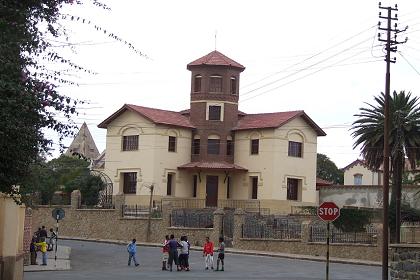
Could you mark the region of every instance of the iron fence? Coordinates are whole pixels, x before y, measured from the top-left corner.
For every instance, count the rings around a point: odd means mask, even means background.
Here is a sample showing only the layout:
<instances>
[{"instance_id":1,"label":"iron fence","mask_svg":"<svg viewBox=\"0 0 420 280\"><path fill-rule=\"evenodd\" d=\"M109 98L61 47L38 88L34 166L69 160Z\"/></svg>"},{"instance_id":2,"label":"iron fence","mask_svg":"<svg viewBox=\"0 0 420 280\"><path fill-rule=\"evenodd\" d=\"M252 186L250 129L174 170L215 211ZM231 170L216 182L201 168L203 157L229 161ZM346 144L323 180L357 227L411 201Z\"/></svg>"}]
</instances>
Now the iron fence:
<instances>
[{"instance_id":1,"label":"iron fence","mask_svg":"<svg viewBox=\"0 0 420 280\"><path fill-rule=\"evenodd\" d=\"M402 244L403 243L420 243L420 223L418 222L406 222L401 225L400 233L401 232L400 236Z\"/></svg>"},{"instance_id":2,"label":"iron fence","mask_svg":"<svg viewBox=\"0 0 420 280\"><path fill-rule=\"evenodd\" d=\"M371 244L377 244L377 235L378 233L375 227L369 227L364 231L344 232L336 228L332 227L330 231L330 243L348 243ZM310 233L309 242L326 242L327 236L327 230L325 226L314 225L310 227Z\"/></svg>"},{"instance_id":3,"label":"iron fence","mask_svg":"<svg viewBox=\"0 0 420 280\"><path fill-rule=\"evenodd\" d=\"M272 225L262 224L242 224L242 238L250 238L273 239L301 239L301 224L289 224L286 226L280 227L276 227Z\"/></svg>"},{"instance_id":4,"label":"iron fence","mask_svg":"<svg viewBox=\"0 0 420 280\"><path fill-rule=\"evenodd\" d=\"M141 205L139 205L135 204L137 205L123 205L122 210L122 217L129 217L133 218L148 217L149 215L149 206ZM161 218L162 214L161 207L157 206L151 208L151 214L152 218Z\"/></svg>"},{"instance_id":5,"label":"iron fence","mask_svg":"<svg viewBox=\"0 0 420 280\"><path fill-rule=\"evenodd\" d=\"M180 198L170 197L168 198L163 198L162 200L162 204L171 204L173 208L182 209L201 209L206 207L206 201L205 199L187 198Z\"/></svg>"},{"instance_id":6,"label":"iron fence","mask_svg":"<svg viewBox=\"0 0 420 280\"><path fill-rule=\"evenodd\" d=\"M213 228L213 209L174 209L170 215L170 226L177 227L205 228Z\"/></svg>"}]
</instances>

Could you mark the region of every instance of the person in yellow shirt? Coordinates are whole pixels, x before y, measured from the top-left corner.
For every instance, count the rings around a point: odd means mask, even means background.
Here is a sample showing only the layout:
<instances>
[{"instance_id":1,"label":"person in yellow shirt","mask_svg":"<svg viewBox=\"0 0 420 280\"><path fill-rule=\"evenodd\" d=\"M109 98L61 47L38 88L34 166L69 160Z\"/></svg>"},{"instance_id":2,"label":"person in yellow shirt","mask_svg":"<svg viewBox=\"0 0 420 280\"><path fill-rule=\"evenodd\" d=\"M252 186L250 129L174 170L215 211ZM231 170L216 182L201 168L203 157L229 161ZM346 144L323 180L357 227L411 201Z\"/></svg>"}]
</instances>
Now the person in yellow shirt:
<instances>
[{"instance_id":1,"label":"person in yellow shirt","mask_svg":"<svg viewBox=\"0 0 420 280\"><path fill-rule=\"evenodd\" d=\"M39 247L42 254L42 264L40 265L47 265L47 250L48 246L44 237L40 242L34 244Z\"/></svg>"}]
</instances>

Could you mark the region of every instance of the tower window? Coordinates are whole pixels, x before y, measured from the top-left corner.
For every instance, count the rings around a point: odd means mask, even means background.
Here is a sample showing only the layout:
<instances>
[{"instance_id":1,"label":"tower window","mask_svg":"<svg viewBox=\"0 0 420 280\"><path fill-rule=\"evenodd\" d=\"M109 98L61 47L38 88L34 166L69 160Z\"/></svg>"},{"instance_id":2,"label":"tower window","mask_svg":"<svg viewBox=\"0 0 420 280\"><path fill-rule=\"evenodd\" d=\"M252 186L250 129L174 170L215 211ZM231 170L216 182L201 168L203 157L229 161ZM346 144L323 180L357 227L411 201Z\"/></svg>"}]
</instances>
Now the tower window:
<instances>
[{"instance_id":1,"label":"tower window","mask_svg":"<svg viewBox=\"0 0 420 280\"><path fill-rule=\"evenodd\" d=\"M198 137L197 139L193 139L192 144L192 154L195 155L199 155L200 153L200 140Z\"/></svg>"},{"instance_id":2,"label":"tower window","mask_svg":"<svg viewBox=\"0 0 420 280\"><path fill-rule=\"evenodd\" d=\"M222 76L214 75L215 76L210 76L210 87L209 91L212 92L222 92L222 85L223 79L222 81Z\"/></svg>"},{"instance_id":3,"label":"tower window","mask_svg":"<svg viewBox=\"0 0 420 280\"><path fill-rule=\"evenodd\" d=\"M217 155L219 154L220 150L220 139L208 139L208 143L207 152L208 154Z\"/></svg>"},{"instance_id":4,"label":"tower window","mask_svg":"<svg viewBox=\"0 0 420 280\"><path fill-rule=\"evenodd\" d=\"M221 106L215 106L211 105L209 106L209 110L208 119L211 120L221 120Z\"/></svg>"},{"instance_id":5,"label":"tower window","mask_svg":"<svg viewBox=\"0 0 420 280\"><path fill-rule=\"evenodd\" d=\"M232 156L230 155L233 155L233 150L234 148L233 141L232 139L229 139L227 140L226 155Z\"/></svg>"},{"instance_id":6,"label":"tower window","mask_svg":"<svg viewBox=\"0 0 420 280\"><path fill-rule=\"evenodd\" d=\"M236 79L235 77L231 77L230 80L230 91L232 95L238 94L237 93L237 84Z\"/></svg>"},{"instance_id":7,"label":"tower window","mask_svg":"<svg viewBox=\"0 0 420 280\"><path fill-rule=\"evenodd\" d=\"M201 86L202 76L200 75L196 75L194 79L194 92L201 92Z\"/></svg>"}]
</instances>

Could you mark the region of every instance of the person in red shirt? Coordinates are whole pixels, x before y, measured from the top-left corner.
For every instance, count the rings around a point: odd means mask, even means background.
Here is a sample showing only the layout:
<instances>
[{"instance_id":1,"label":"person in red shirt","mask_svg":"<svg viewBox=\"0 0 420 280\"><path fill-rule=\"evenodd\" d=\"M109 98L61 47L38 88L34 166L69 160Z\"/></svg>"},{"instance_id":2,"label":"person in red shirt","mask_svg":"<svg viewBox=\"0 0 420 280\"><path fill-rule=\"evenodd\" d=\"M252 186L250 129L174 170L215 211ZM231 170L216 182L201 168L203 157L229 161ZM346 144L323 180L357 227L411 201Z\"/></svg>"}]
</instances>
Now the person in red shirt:
<instances>
[{"instance_id":1,"label":"person in red shirt","mask_svg":"<svg viewBox=\"0 0 420 280\"><path fill-rule=\"evenodd\" d=\"M162 252L162 270L167 270L167 264L169 253L169 248L168 244L169 240L169 235L166 235L163 243Z\"/></svg>"},{"instance_id":2,"label":"person in red shirt","mask_svg":"<svg viewBox=\"0 0 420 280\"><path fill-rule=\"evenodd\" d=\"M214 245L209 239L209 237L206 237L206 241L203 248L203 257L205 257L205 269L208 270L210 266L212 270L214 269L213 264Z\"/></svg>"}]
</instances>

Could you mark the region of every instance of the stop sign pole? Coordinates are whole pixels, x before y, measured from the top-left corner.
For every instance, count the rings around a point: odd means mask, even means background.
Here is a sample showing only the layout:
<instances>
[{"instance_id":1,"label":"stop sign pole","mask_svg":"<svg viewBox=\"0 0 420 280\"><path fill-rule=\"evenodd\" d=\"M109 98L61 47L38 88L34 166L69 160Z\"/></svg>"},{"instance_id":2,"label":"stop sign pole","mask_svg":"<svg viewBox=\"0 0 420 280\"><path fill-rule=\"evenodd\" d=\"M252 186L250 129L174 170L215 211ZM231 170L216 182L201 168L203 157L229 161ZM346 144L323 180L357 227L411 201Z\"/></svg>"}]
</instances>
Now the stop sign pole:
<instances>
[{"instance_id":1,"label":"stop sign pole","mask_svg":"<svg viewBox=\"0 0 420 280\"><path fill-rule=\"evenodd\" d=\"M323 202L318 208L317 213L318 217L322 220L327 222L327 239L326 244L327 242L326 263L326 280L330 279L329 278L329 257L330 229L330 222L332 222L336 220L340 215L340 208L333 202Z\"/></svg>"}]
</instances>

